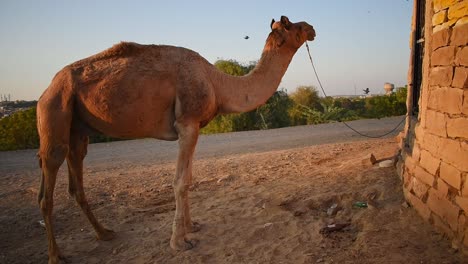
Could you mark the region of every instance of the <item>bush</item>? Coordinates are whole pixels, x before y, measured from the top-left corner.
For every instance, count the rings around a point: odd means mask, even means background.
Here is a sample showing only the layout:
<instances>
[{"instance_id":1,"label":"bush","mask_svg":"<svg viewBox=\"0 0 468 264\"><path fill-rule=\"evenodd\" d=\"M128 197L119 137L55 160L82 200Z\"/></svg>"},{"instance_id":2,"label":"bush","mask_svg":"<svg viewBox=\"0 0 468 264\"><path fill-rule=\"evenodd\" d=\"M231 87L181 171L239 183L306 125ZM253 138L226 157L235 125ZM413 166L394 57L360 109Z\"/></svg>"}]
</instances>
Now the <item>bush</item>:
<instances>
[{"instance_id":1,"label":"bush","mask_svg":"<svg viewBox=\"0 0 468 264\"><path fill-rule=\"evenodd\" d=\"M0 151L35 148L39 147L39 140L36 125L36 108L35 107L23 111L19 111L11 115L0 120Z\"/></svg>"}]
</instances>

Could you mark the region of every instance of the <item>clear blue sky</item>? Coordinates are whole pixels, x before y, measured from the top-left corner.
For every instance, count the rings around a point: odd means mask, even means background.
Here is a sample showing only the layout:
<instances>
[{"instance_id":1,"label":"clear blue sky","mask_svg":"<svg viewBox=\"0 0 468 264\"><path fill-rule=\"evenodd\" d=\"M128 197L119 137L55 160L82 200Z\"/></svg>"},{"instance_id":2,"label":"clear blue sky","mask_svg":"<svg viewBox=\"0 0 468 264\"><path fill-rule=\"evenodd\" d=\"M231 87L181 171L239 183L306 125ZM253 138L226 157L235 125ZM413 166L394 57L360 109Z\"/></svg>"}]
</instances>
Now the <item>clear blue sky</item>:
<instances>
[{"instance_id":1,"label":"clear blue sky","mask_svg":"<svg viewBox=\"0 0 468 264\"><path fill-rule=\"evenodd\" d=\"M373 94L381 92L385 82L391 82L398 86L405 85L408 66L410 25L413 1L395 0L263 1L242 0L230 1L177 1L125 1L119 0L81 1L45 0L41 1L1 0L0 5L0 94L11 94L13 100L21 99L28 100L38 99L42 92L46 89L55 73L68 64L101 51L121 41L130 41L150 44L166 44L186 47L196 51L213 63L218 59L234 59L242 63L259 59L266 38L270 30L271 18L279 19L282 14L288 16L292 22L305 21L314 26L318 36L310 45L317 69L325 88L330 95L353 94L355 85L359 93L368 86ZM296 54L280 86L290 92L300 85L318 85L303 46ZM251 39L245 40L247 34Z\"/></svg>"}]
</instances>

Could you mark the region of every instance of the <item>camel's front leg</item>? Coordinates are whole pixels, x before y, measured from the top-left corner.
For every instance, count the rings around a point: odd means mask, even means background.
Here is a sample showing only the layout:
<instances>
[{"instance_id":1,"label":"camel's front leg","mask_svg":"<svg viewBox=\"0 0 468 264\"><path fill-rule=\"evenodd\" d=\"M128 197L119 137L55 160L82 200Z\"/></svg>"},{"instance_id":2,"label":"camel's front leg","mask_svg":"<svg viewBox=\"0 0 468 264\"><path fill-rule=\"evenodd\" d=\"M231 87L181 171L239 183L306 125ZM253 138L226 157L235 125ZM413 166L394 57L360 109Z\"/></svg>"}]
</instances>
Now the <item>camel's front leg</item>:
<instances>
[{"instance_id":1,"label":"camel's front leg","mask_svg":"<svg viewBox=\"0 0 468 264\"><path fill-rule=\"evenodd\" d=\"M176 205L176 210L173 225L173 231L170 244L173 249L180 250L185 250L193 248L194 243L186 238L186 233L193 231L189 212L188 201L188 193L191 182L192 164L193 153L197 142L199 129L198 124L191 125L176 123L176 127L179 135L179 152L176 172L173 183Z\"/></svg>"}]
</instances>

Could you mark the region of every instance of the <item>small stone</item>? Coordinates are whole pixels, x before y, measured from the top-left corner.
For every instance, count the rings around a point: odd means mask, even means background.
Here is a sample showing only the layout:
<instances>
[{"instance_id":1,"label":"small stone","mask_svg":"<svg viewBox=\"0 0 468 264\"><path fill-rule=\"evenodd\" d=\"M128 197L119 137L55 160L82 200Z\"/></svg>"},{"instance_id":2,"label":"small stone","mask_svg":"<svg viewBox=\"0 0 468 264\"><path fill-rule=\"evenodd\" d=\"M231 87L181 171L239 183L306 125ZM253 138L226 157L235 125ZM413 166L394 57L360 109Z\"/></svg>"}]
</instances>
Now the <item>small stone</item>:
<instances>
[{"instance_id":1,"label":"small stone","mask_svg":"<svg viewBox=\"0 0 468 264\"><path fill-rule=\"evenodd\" d=\"M305 211L304 209L299 209L295 210L293 215L297 217L302 215L306 212Z\"/></svg>"},{"instance_id":2,"label":"small stone","mask_svg":"<svg viewBox=\"0 0 468 264\"><path fill-rule=\"evenodd\" d=\"M269 222L267 224L266 222L263 226L263 228L267 228L273 225L273 223Z\"/></svg>"},{"instance_id":3,"label":"small stone","mask_svg":"<svg viewBox=\"0 0 468 264\"><path fill-rule=\"evenodd\" d=\"M220 184L223 182L228 182L233 181L235 177L233 175L229 174L230 175L226 175L222 177L217 180L217 183Z\"/></svg>"},{"instance_id":4,"label":"small stone","mask_svg":"<svg viewBox=\"0 0 468 264\"><path fill-rule=\"evenodd\" d=\"M31 194L36 195L38 194L38 192L37 188L31 187L30 187L26 189L26 192Z\"/></svg>"},{"instance_id":5,"label":"small stone","mask_svg":"<svg viewBox=\"0 0 468 264\"><path fill-rule=\"evenodd\" d=\"M316 263L320 263L323 262L323 258L318 258L320 259L317 259Z\"/></svg>"},{"instance_id":6,"label":"small stone","mask_svg":"<svg viewBox=\"0 0 468 264\"><path fill-rule=\"evenodd\" d=\"M404 201L401 206L405 208L409 208L411 206L407 203L409 202Z\"/></svg>"},{"instance_id":7,"label":"small stone","mask_svg":"<svg viewBox=\"0 0 468 264\"><path fill-rule=\"evenodd\" d=\"M163 184L162 187L162 188L167 189L172 188L172 184L166 183L167 184Z\"/></svg>"},{"instance_id":8,"label":"small stone","mask_svg":"<svg viewBox=\"0 0 468 264\"><path fill-rule=\"evenodd\" d=\"M335 203L331 205L327 210L327 214L328 216L332 216L337 215L335 214L339 211L340 207L339 209L338 204Z\"/></svg>"},{"instance_id":9,"label":"small stone","mask_svg":"<svg viewBox=\"0 0 468 264\"><path fill-rule=\"evenodd\" d=\"M392 167L393 165L393 160L385 160L380 162L379 163L379 167L382 168Z\"/></svg>"}]
</instances>

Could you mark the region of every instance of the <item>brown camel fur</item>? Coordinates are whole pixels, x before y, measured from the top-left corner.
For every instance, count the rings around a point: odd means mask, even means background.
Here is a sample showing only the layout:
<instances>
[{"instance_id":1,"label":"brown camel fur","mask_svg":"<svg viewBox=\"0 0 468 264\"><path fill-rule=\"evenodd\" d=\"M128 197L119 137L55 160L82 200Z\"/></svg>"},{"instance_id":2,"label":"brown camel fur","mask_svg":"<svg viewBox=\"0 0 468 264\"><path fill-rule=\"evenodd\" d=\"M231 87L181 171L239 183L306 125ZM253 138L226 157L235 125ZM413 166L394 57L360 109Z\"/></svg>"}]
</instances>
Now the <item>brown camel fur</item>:
<instances>
[{"instance_id":1,"label":"brown camel fur","mask_svg":"<svg viewBox=\"0 0 468 264\"><path fill-rule=\"evenodd\" d=\"M42 171L39 200L47 231L49 263L58 263L60 255L55 239L52 222L53 196L57 172L62 163L67 159L69 174L69 194L74 197L95 230L98 239L107 240L114 238L113 231L106 229L98 222L90 209L83 190L83 160L87 152L88 136L93 130L117 138L141 138L148 137L166 140L179 140L179 150L176 173L173 182L176 204L176 209L170 246L177 250L186 250L195 246L186 237L186 233L198 231L199 225L191 221L188 200L188 190L192 180L192 158L200 130L218 114L245 112L264 104L276 90L294 54L305 41L315 39L314 28L305 22L292 23L283 15L280 21L271 23L271 32L268 37L260 60L254 70L246 76L236 77L222 73L197 53L181 47L120 43L105 51L67 66L58 72L39 100L37 110L37 125L40 138L39 158Z\"/></svg>"}]
</instances>

